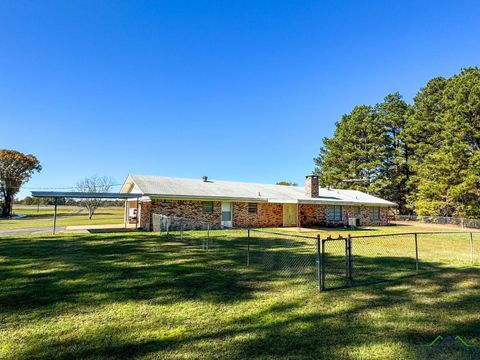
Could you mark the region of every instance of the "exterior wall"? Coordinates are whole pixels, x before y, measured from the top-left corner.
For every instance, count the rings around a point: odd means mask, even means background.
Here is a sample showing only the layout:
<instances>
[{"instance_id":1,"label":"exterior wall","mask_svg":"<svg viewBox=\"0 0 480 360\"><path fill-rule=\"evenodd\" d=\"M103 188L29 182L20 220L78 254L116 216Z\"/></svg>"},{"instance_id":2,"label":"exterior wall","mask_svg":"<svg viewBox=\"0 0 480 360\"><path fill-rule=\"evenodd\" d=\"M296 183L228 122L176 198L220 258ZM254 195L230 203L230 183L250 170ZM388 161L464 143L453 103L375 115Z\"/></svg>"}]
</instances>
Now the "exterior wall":
<instances>
[{"instance_id":1,"label":"exterior wall","mask_svg":"<svg viewBox=\"0 0 480 360\"><path fill-rule=\"evenodd\" d=\"M196 220L210 223L213 228L221 228L221 201L213 201L213 213L207 214L203 213L203 208L202 201L188 200L170 200L152 199L151 202L141 202L140 218L139 226L145 229L150 229L151 223L151 213L157 213L169 216L183 217ZM388 224L388 207L380 207L380 220L375 220L371 219L369 206L360 206L360 216L355 216L354 210L354 206L342 206L342 220L333 222L327 220L327 213L328 205L299 204L299 218L303 227L316 226L348 225L348 218L359 217L361 226L378 225L384 225ZM248 213L248 202L233 202L233 227L279 227L283 226L283 204L269 203L257 203L257 213Z\"/></svg>"},{"instance_id":2,"label":"exterior wall","mask_svg":"<svg viewBox=\"0 0 480 360\"><path fill-rule=\"evenodd\" d=\"M150 213L149 217L151 222L151 214L156 213L168 216L184 217L187 218L210 223L214 227L221 227L221 202L217 201L213 201L213 212L208 214L203 212L203 201L185 200L170 200L152 199L151 202Z\"/></svg>"},{"instance_id":3,"label":"exterior wall","mask_svg":"<svg viewBox=\"0 0 480 360\"><path fill-rule=\"evenodd\" d=\"M348 225L348 218L359 218L361 226L388 225L388 207L380 207L380 219L376 220L372 219L370 214L371 208L370 206L360 206L360 215L355 215L355 206L342 206L342 220L338 221L327 221L328 205L320 205L300 204L300 214L301 226L323 226Z\"/></svg>"},{"instance_id":4,"label":"exterior wall","mask_svg":"<svg viewBox=\"0 0 480 360\"><path fill-rule=\"evenodd\" d=\"M248 203L241 202L233 203L233 227L279 227L283 225L283 205L274 203L257 203L257 213L248 213Z\"/></svg>"},{"instance_id":5,"label":"exterior wall","mask_svg":"<svg viewBox=\"0 0 480 360\"><path fill-rule=\"evenodd\" d=\"M141 201L139 204L140 210L139 225L137 225L141 228L149 230L150 229L151 221L151 205L150 201Z\"/></svg>"},{"instance_id":6,"label":"exterior wall","mask_svg":"<svg viewBox=\"0 0 480 360\"><path fill-rule=\"evenodd\" d=\"M323 226L327 225L327 207L323 205L319 205L299 204L299 218L301 226L304 227L315 226L313 225Z\"/></svg>"}]
</instances>

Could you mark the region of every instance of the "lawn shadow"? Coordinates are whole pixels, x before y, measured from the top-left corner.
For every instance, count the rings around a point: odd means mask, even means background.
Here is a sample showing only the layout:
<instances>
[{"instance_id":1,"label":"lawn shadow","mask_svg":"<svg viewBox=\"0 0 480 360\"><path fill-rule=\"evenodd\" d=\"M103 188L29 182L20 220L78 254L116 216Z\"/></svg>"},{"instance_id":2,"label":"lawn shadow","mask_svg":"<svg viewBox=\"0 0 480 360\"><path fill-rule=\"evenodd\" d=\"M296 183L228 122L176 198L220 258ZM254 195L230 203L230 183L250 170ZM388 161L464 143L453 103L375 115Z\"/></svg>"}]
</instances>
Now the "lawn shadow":
<instances>
[{"instance_id":1,"label":"lawn shadow","mask_svg":"<svg viewBox=\"0 0 480 360\"><path fill-rule=\"evenodd\" d=\"M5 313L33 310L48 312L59 303L95 306L115 301L146 300L157 302L165 302L172 298L181 299L199 299L212 302L227 303L248 298L252 288L233 270L224 266L213 267L205 266L204 256L202 252L183 249L186 245L175 243L161 243L149 234L138 234L109 234L93 238L88 235L58 235L54 237L8 237L0 238L0 281L2 288L0 295L0 312Z\"/></svg>"},{"instance_id":2,"label":"lawn shadow","mask_svg":"<svg viewBox=\"0 0 480 360\"><path fill-rule=\"evenodd\" d=\"M376 358L414 358L418 348L432 341L437 335L454 334L471 338L478 329L478 317L465 317L465 314L477 314L480 285L479 268L457 269L444 269L441 264L431 263L432 269L443 269L433 275L427 273L407 279L395 277L401 270L412 266L412 258L359 257L366 280L372 280L372 273L386 277L389 282L320 293L317 288L315 245L309 240L271 239L251 244L250 262L247 267L245 252L248 239L244 237L226 239L222 236L212 236L211 248L205 250L203 241L163 241L155 234L120 234L0 238L0 312L4 317L21 312L25 319L53 316L72 309L97 308L105 304L132 302L166 305L195 300L211 304L210 319L220 318L222 312L245 303L251 304L251 309L221 320L221 325L190 329L195 319L190 319L185 323L168 325L182 329L166 336L160 335L143 322L103 324L77 337L35 339L15 355L18 359L87 358L140 358L144 357L171 358L177 357L242 359L247 358L344 359L365 356L369 347L377 347ZM345 270L345 258L335 253L330 258L340 277ZM389 343L396 344L399 353L384 355L379 349ZM377 316L384 316L383 328L379 329ZM460 292L462 286L468 286L468 292Z\"/></svg>"}]
</instances>

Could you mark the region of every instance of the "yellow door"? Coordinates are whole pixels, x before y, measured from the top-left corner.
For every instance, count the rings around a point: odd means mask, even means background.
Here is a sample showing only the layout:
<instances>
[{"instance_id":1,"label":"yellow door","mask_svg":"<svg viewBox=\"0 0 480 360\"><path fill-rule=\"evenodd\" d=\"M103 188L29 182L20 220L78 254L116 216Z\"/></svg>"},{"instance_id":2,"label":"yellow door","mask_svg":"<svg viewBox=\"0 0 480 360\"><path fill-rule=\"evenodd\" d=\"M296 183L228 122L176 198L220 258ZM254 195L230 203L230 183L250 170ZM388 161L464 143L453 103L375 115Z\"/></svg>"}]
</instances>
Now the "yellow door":
<instances>
[{"instance_id":1,"label":"yellow door","mask_svg":"<svg viewBox=\"0 0 480 360\"><path fill-rule=\"evenodd\" d=\"M283 226L296 226L297 224L297 205L295 204L283 204Z\"/></svg>"}]
</instances>

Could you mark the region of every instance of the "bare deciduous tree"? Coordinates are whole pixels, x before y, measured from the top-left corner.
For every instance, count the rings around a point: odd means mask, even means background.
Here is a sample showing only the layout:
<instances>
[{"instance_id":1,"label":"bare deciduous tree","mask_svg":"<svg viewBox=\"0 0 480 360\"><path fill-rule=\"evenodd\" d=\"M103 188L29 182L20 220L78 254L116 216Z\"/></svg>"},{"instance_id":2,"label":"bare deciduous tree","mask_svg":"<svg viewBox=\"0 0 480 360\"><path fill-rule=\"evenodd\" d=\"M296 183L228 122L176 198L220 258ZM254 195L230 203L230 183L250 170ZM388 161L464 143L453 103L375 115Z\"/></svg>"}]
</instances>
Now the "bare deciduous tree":
<instances>
[{"instance_id":1,"label":"bare deciduous tree","mask_svg":"<svg viewBox=\"0 0 480 360\"><path fill-rule=\"evenodd\" d=\"M105 176L101 177L93 175L82 180L77 183L77 190L83 192L89 192L96 193L109 192L113 185L114 185L114 181L110 178ZM102 205L103 203L102 199L94 198L89 198L85 199L82 199L81 204L87 208L88 212L89 219L91 219L96 209Z\"/></svg>"}]
</instances>

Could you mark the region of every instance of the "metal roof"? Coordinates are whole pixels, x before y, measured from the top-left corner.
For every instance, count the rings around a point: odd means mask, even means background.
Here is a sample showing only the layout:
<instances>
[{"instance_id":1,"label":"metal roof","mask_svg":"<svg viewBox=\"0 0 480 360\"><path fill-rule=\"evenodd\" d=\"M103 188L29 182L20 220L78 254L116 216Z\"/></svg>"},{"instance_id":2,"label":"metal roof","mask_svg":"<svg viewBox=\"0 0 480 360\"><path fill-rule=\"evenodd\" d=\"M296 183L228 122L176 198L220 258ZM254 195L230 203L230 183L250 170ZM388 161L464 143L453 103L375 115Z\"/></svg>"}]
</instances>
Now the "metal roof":
<instances>
[{"instance_id":1,"label":"metal roof","mask_svg":"<svg viewBox=\"0 0 480 360\"><path fill-rule=\"evenodd\" d=\"M94 192L73 192L51 191L31 191L32 197L41 198L90 198L113 199L125 199L138 198L142 197L142 194L136 193L116 193Z\"/></svg>"},{"instance_id":2,"label":"metal roof","mask_svg":"<svg viewBox=\"0 0 480 360\"><path fill-rule=\"evenodd\" d=\"M136 192L151 198L194 199L208 199L286 203L325 204L356 205L396 206L396 204L380 198L355 190L350 190L319 188L319 197L314 198L306 196L304 187L227 181L177 178L157 176L129 175L121 189L121 193Z\"/></svg>"}]
</instances>

